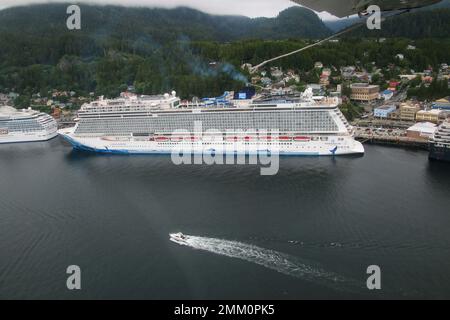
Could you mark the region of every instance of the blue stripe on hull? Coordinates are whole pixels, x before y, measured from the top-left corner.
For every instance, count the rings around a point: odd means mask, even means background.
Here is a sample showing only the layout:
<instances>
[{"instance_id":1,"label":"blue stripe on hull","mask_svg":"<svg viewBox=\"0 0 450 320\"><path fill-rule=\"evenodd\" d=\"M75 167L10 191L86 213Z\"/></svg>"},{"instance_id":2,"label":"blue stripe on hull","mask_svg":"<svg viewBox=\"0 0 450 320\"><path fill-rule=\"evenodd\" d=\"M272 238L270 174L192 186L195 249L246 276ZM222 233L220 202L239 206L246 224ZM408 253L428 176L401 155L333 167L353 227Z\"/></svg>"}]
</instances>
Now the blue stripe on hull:
<instances>
[{"instance_id":1,"label":"blue stripe on hull","mask_svg":"<svg viewBox=\"0 0 450 320\"><path fill-rule=\"evenodd\" d=\"M99 149L86 146L65 135L61 135L64 139L70 143L73 147L76 150L94 153L108 154L125 155L169 155L173 152L155 151L139 151L123 150L119 150ZM282 156L308 156L312 157L323 156L334 156L335 154L331 153L328 155L321 155L317 152L305 153L307 152L280 152L279 155ZM234 152L235 155L250 155L267 154L266 150L261 152L253 153L248 152L242 153ZM195 153L195 152L191 155L199 154L201 155L206 153L201 152ZM223 155L218 153L217 155Z\"/></svg>"}]
</instances>

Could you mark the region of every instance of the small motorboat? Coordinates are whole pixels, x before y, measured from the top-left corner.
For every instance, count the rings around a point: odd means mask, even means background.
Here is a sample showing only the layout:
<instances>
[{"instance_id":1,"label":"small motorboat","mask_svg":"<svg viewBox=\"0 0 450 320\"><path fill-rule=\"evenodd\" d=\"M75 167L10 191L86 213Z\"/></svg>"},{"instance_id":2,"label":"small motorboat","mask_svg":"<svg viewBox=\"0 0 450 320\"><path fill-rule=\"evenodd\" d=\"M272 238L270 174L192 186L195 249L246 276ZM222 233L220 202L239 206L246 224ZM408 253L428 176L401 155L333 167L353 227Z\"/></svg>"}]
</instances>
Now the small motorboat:
<instances>
[{"instance_id":1,"label":"small motorboat","mask_svg":"<svg viewBox=\"0 0 450 320\"><path fill-rule=\"evenodd\" d=\"M189 237L180 232L181 233L176 233L170 234L170 240L179 244L187 244L187 239L188 241Z\"/></svg>"}]
</instances>

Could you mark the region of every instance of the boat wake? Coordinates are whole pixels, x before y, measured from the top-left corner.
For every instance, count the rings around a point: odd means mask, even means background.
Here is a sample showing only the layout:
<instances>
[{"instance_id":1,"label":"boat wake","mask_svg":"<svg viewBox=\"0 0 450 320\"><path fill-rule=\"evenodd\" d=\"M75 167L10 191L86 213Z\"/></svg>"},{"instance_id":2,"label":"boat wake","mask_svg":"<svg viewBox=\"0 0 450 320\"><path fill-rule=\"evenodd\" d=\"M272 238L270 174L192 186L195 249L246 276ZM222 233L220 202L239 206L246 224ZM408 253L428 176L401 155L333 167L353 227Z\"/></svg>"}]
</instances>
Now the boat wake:
<instances>
[{"instance_id":1,"label":"boat wake","mask_svg":"<svg viewBox=\"0 0 450 320\"><path fill-rule=\"evenodd\" d=\"M356 293L364 289L363 284L356 281L325 270L320 266L314 263L287 254L245 243L214 238L202 237L183 235L183 238L171 235L170 240L178 244L190 247L195 249L202 250L232 258L236 258L259 265L283 274L325 286L340 291L352 292Z\"/></svg>"}]
</instances>

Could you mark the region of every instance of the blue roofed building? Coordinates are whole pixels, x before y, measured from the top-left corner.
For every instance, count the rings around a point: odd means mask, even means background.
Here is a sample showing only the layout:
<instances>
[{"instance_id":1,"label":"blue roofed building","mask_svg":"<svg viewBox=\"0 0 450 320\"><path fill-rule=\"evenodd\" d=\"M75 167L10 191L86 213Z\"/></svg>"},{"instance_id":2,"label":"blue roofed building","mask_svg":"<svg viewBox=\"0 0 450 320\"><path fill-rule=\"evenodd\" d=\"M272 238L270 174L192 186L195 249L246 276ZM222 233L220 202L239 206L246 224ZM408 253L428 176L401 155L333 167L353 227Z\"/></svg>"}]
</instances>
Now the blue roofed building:
<instances>
[{"instance_id":1,"label":"blue roofed building","mask_svg":"<svg viewBox=\"0 0 450 320\"><path fill-rule=\"evenodd\" d=\"M432 109L449 110L450 112L450 96L438 100L432 103Z\"/></svg>"},{"instance_id":2,"label":"blue roofed building","mask_svg":"<svg viewBox=\"0 0 450 320\"><path fill-rule=\"evenodd\" d=\"M394 105L388 105L390 106L385 106L379 107L374 109L374 117L379 118L388 118L391 113L396 111L396 106Z\"/></svg>"},{"instance_id":3,"label":"blue roofed building","mask_svg":"<svg viewBox=\"0 0 450 320\"><path fill-rule=\"evenodd\" d=\"M245 88L239 91L234 93L234 99L237 100L245 100L252 99L254 95L255 97L256 91L257 90L253 87L245 87Z\"/></svg>"},{"instance_id":4,"label":"blue roofed building","mask_svg":"<svg viewBox=\"0 0 450 320\"><path fill-rule=\"evenodd\" d=\"M385 90L381 95L384 100L389 100L393 97L394 93L393 91L389 90Z\"/></svg>"}]
</instances>

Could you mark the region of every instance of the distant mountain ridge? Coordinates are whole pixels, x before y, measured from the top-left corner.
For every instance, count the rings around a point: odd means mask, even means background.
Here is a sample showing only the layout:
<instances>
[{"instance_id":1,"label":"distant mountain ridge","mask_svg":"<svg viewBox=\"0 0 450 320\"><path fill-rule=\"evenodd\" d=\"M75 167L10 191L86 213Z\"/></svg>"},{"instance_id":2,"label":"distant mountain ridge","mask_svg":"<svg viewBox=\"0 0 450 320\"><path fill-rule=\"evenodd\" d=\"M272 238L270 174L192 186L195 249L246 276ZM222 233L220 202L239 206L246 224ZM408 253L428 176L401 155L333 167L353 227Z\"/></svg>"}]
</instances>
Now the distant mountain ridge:
<instances>
[{"instance_id":1,"label":"distant mountain ridge","mask_svg":"<svg viewBox=\"0 0 450 320\"><path fill-rule=\"evenodd\" d=\"M357 18L323 21L312 11L298 6L291 7L283 11L275 18L250 18L243 16L224 16L207 14L200 11L185 7L180 7L173 9L124 7L120 6L101 6L80 4L82 11L82 30L76 33L77 37L91 41L112 38L118 39L123 38L142 41L155 45L181 39L215 41L224 42L251 39L273 40L307 38L317 39L330 35L334 31L342 29L357 21ZM23 36L37 38L42 37L51 38L69 33L65 24L67 16L66 12L67 4L44 4L16 7L0 10L0 34L10 34L19 33ZM450 19L444 20L447 16L445 12L438 13L439 9L430 11L429 8L450 8L450 0L446 0L441 3L404 15L408 18L395 18L395 22L386 22L386 32L377 32L386 36L394 36L411 37L430 36L434 31L442 33L446 29ZM416 29L417 24L422 25L421 20L427 20L426 33ZM399 32L393 25L398 25ZM367 35L361 31L360 35Z\"/></svg>"},{"instance_id":2,"label":"distant mountain ridge","mask_svg":"<svg viewBox=\"0 0 450 320\"><path fill-rule=\"evenodd\" d=\"M91 35L114 36L125 36L134 38L143 37L150 37L160 42L168 41L182 37L187 37L194 40L232 41L252 38L269 39L304 38L318 38L328 35L330 31L315 13L305 8L293 7L281 12L277 18L250 18L242 16L223 16L206 14L200 11L184 7L180 7L173 9L124 7L118 6L100 6L80 4L82 12L82 33ZM42 4L36 5L8 8L0 11L0 32L18 31L37 36L52 32L65 32L65 24L67 4Z\"/></svg>"}]
</instances>

